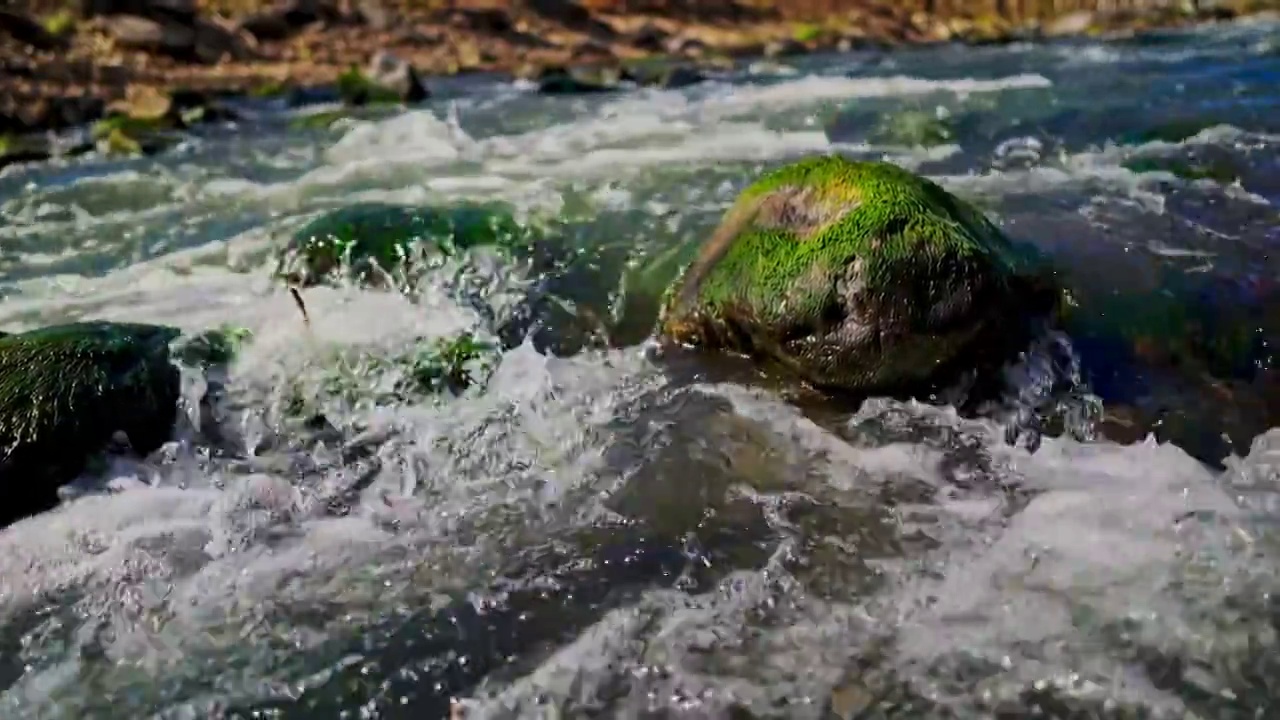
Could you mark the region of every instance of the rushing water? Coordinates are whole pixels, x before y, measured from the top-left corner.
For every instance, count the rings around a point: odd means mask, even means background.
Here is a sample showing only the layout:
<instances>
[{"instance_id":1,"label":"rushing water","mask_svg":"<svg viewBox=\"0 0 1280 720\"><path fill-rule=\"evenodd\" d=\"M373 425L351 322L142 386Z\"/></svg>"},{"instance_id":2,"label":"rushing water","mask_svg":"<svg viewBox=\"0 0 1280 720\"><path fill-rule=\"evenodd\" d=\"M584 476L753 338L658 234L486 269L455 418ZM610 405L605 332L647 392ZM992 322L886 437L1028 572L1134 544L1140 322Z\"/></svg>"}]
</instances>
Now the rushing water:
<instances>
[{"instance_id":1,"label":"rushing water","mask_svg":"<svg viewBox=\"0 0 1280 720\"><path fill-rule=\"evenodd\" d=\"M1034 453L1007 443L1003 427L943 407L876 398L857 408L805 408L766 386L677 372L637 346L548 358L531 342L506 350L483 391L425 404L358 402L326 408L327 428L282 425L286 389L316 383L334 346L390 353L416 340L489 325L443 276L416 297L338 287L309 292L310 329L267 275L266 254L315 212L369 199L416 203L502 199L534 218L555 218L582 251L588 287L592 268L704 237L741 187L762 169L814 151L893 159L976 202L1018 238L1039 244L1090 288L1133 288L1155 277L1212 278L1254 311L1255 346L1280 338L1280 216L1280 34L1274 26L1240 25L1115 44L956 48L805 58L789 73L750 73L684 90L548 99L496 81L446 85L427 109L320 131L290 131L276 109L247 105L240 132L199 135L159 158L9 169L0 178L0 325L8 330L81 316L159 322L195 330L231 322L255 334L221 383L217 408L195 411L207 379L188 374L192 411L171 444L143 463L121 460L59 510L0 531L0 714L3 718L442 717L456 697L474 718L631 717L1266 718L1280 713L1280 562L1274 525L1280 506L1280 429L1280 383L1265 351L1231 383L1110 369L1114 352L1073 337L1080 371L1103 400L1137 414L1161 392L1178 423L1149 425L1185 446L1119 430L1046 437ZM954 139L931 149L881 146L869 128L904 111L951 114ZM476 265L467 285L495 308L522 292L521 274L499 264ZM1235 181L1148 170L1160 161L1226 168Z\"/></svg>"}]
</instances>

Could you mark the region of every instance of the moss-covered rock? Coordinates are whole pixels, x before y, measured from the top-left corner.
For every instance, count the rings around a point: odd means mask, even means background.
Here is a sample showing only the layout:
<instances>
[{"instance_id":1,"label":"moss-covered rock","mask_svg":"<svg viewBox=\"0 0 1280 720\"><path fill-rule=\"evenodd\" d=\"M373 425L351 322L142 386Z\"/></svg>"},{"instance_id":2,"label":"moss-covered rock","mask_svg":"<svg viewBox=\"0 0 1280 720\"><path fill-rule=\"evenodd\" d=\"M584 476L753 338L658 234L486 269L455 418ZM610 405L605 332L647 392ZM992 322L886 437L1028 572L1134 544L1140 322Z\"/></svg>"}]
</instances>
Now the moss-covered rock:
<instances>
[{"instance_id":1,"label":"moss-covered rock","mask_svg":"<svg viewBox=\"0 0 1280 720\"><path fill-rule=\"evenodd\" d=\"M342 278L373 286L384 286L387 278L404 283L403 271L415 261L427 257L446 258L471 248L486 246L512 251L529 247L536 235L531 228L518 222L509 209L499 204L461 203L456 205L416 207L377 202L352 204L324 214L295 233L280 255L276 274L291 284L306 287Z\"/></svg>"},{"instance_id":2,"label":"moss-covered rock","mask_svg":"<svg viewBox=\"0 0 1280 720\"><path fill-rule=\"evenodd\" d=\"M11 164L48 160L52 155L51 144L46 134L27 134L23 135L0 135L0 169Z\"/></svg>"},{"instance_id":3,"label":"moss-covered rock","mask_svg":"<svg viewBox=\"0 0 1280 720\"><path fill-rule=\"evenodd\" d=\"M48 327L0 337L0 499L0 525L53 507L57 502L57 489L83 471L87 460L105 447L117 432L125 433L134 451L144 454L156 449L168 439L174 423L179 395L179 373L170 360L169 343L180 335L176 329L161 326L99 322L82 322Z\"/></svg>"},{"instance_id":4,"label":"moss-covered rock","mask_svg":"<svg viewBox=\"0 0 1280 720\"><path fill-rule=\"evenodd\" d=\"M818 386L858 392L913 388L934 381L949 367L999 360L1024 342L1028 321L1051 310L1059 295L1032 277L1027 259L984 215L931 182L888 163L851 161L834 155L809 158L767 173L743 192L669 294L659 324L660 335L679 343L744 352L777 364Z\"/></svg>"}]
</instances>

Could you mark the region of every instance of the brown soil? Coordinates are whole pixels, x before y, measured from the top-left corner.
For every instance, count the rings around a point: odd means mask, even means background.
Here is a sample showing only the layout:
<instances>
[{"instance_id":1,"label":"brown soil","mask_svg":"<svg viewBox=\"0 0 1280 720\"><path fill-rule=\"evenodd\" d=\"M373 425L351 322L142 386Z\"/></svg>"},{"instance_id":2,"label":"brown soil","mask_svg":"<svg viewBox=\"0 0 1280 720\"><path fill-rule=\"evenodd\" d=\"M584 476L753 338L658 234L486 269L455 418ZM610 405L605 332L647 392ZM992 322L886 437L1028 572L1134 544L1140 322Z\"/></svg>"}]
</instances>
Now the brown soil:
<instances>
[{"instance_id":1,"label":"brown soil","mask_svg":"<svg viewBox=\"0 0 1280 720\"><path fill-rule=\"evenodd\" d=\"M101 18L84 19L83 7L103 0L15 0L6 10L61 32L60 36L39 37L0 22L0 134L83 123L101 115L106 104L123 96L130 85L209 91L249 92L267 85L313 85L330 83L351 65L363 65L377 50L388 50L407 60L425 75L477 71L511 71L523 65L606 62L673 53L694 57L756 53L771 43L788 42L794 52L871 41L892 45L950 39L996 40L1030 26L1052 27L1051 19L1100 5L1141 10L1097 14L1066 28L1072 30L1165 25L1204 19L1157 8L1174 4L1155 0L591 0L336 0L334 17L294 28L282 39L262 40L240 28L237 20L273 6L260 0L197 0L200 16L239 43L239 51L201 62L123 48L109 34ZM1280 2L1253 2L1233 6L1233 12L1254 11ZM683 47L673 47L673 39L683 39Z\"/></svg>"}]
</instances>

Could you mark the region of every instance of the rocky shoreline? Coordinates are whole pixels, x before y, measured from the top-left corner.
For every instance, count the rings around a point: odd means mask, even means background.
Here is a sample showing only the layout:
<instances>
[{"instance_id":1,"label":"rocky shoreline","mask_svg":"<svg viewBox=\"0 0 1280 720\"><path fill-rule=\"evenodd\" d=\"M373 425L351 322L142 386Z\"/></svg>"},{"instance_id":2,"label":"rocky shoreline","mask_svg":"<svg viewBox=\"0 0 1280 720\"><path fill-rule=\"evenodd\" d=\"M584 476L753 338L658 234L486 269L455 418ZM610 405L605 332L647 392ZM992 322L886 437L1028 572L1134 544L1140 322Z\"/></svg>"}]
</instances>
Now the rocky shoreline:
<instances>
[{"instance_id":1,"label":"rocky shoreline","mask_svg":"<svg viewBox=\"0 0 1280 720\"><path fill-rule=\"evenodd\" d=\"M978 1L932 2L933 14L883 0L827 0L778 4L778 10L751 9L733 2L649 0L647 12L633 12L626 0L526 0L516 3L458 0L400 8L375 0L281 0L269 5L251 0L80 0L74 9L63 0L28 0L0 13L0 166L89 150L134 154L162 147L173 133L200 123L235 119L223 100L229 96L282 96L291 104L304 104L308 97L338 99L349 105L417 103L430 96L430 77L475 72L506 73L534 80L544 92L592 92L612 89L625 82L678 86L692 83L742 57L785 57L826 50L848 50L952 42L985 44L1080 35L1122 37L1147 30L1231 19L1280 7L1280 2L1190 3L1174 8L1117 11L1077 10L1045 16L973 12Z\"/></svg>"}]
</instances>

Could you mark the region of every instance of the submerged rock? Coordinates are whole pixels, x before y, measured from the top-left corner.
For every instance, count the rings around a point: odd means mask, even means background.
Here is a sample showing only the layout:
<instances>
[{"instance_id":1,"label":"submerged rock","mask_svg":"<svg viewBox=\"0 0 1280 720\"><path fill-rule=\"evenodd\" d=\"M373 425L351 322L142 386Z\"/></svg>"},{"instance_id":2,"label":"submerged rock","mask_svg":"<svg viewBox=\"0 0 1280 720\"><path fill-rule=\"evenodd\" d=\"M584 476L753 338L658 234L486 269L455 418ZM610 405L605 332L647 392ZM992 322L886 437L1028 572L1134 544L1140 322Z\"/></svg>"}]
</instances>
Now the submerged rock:
<instances>
[{"instance_id":1,"label":"submerged rock","mask_svg":"<svg viewBox=\"0 0 1280 720\"><path fill-rule=\"evenodd\" d=\"M1103 429L1110 439L1125 442L1140 441L1150 432L1162 441L1172 442L1203 462L1216 463L1280 418L1280 395L1275 394L1276 347L1280 347L1280 284L1224 258L1209 267L1202 256L1164 257L1124 248L1107 255L1065 253L1054 257L1055 272L1071 296L1060 321L1080 358L1082 379L1105 404L1109 422ZM1210 417L1205 414L1205 407L1217 407Z\"/></svg>"},{"instance_id":2,"label":"submerged rock","mask_svg":"<svg viewBox=\"0 0 1280 720\"><path fill-rule=\"evenodd\" d=\"M956 137L956 132L951 116L943 113L920 110L907 110L884 118L872 131L871 138L874 142L912 147L934 147L954 142Z\"/></svg>"},{"instance_id":3,"label":"submerged rock","mask_svg":"<svg viewBox=\"0 0 1280 720\"><path fill-rule=\"evenodd\" d=\"M83 322L42 328L18 334L0 336L0 495L3 499L0 526L56 506L58 488L78 476L88 460L123 431L133 451L146 455L168 440L176 416L179 393L179 371L170 362L169 343L179 336L179 330L163 326L101 322Z\"/></svg>"},{"instance_id":4,"label":"submerged rock","mask_svg":"<svg viewBox=\"0 0 1280 720\"><path fill-rule=\"evenodd\" d=\"M629 68L628 72L637 84L644 86L662 89L677 89L687 87L701 83L707 80L706 74L696 66L684 64L649 63L651 64L636 64Z\"/></svg>"},{"instance_id":5,"label":"submerged rock","mask_svg":"<svg viewBox=\"0 0 1280 720\"><path fill-rule=\"evenodd\" d=\"M320 358L318 377L308 381L293 377L284 383L281 408L286 419L304 419L310 425L329 425L328 413L334 406L343 407L410 405L442 401L485 386L500 359L501 347L473 331L465 331L454 335L416 341L390 352L383 348L338 348Z\"/></svg>"},{"instance_id":6,"label":"submerged rock","mask_svg":"<svg viewBox=\"0 0 1280 720\"><path fill-rule=\"evenodd\" d=\"M978 211L929 181L888 163L851 161L837 156L812 157L768 173L744 191L671 291L659 322L659 334L678 343L743 352L778 365L818 386L855 392L912 388L940 379L946 369L1001 361L1026 341L1031 321L1052 311L1058 296L1033 277L1012 243Z\"/></svg>"},{"instance_id":7,"label":"submerged rock","mask_svg":"<svg viewBox=\"0 0 1280 720\"><path fill-rule=\"evenodd\" d=\"M570 95L612 92L621 89L623 83L632 80L631 76L625 69L614 66L575 66L569 67L550 66L525 71L521 73L538 84L538 92L543 94L558 95Z\"/></svg>"},{"instance_id":8,"label":"submerged rock","mask_svg":"<svg viewBox=\"0 0 1280 720\"><path fill-rule=\"evenodd\" d=\"M509 210L498 204L464 203L450 206L416 207L377 202L354 204L323 214L295 233L280 255L276 274L291 284L305 287L332 281L342 277L370 286L385 286L389 278L398 285L406 282L403 273L412 262L425 256L448 257L471 248L486 246L510 250L528 246L534 240L530 229L518 222Z\"/></svg>"},{"instance_id":9,"label":"submerged rock","mask_svg":"<svg viewBox=\"0 0 1280 720\"><path fill-rule=\"evenodd\" d=\"M1227 158L1210 159L1151 156L1139 156L1124 160L1121 165L1132 172L1139 173L1166 173L1183 180L1193 181L1200 180L1211 180L1224 184L1230 184L1239 180L1242 170Z\"/></svg>"}]
</instances>

